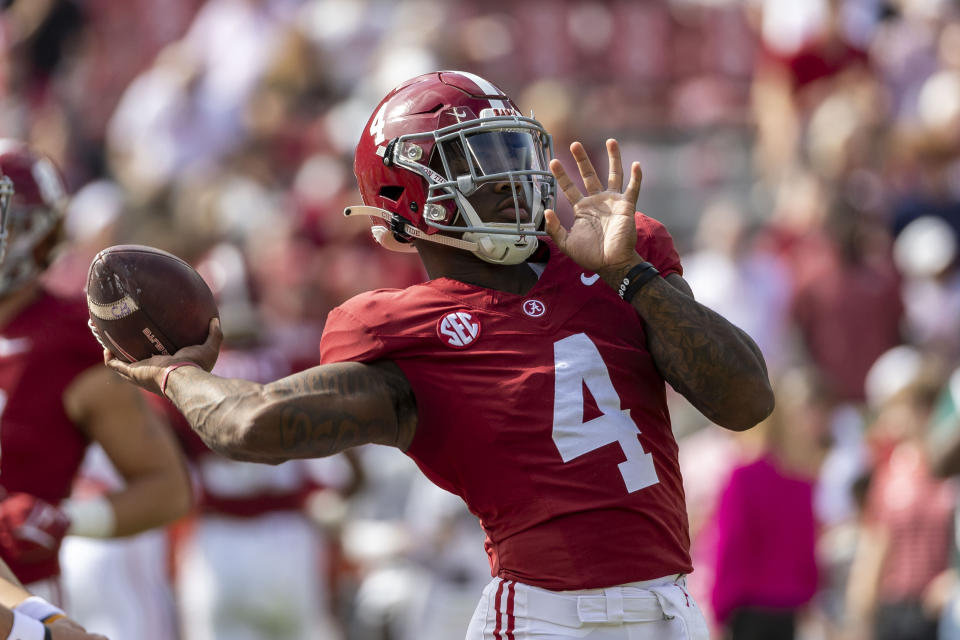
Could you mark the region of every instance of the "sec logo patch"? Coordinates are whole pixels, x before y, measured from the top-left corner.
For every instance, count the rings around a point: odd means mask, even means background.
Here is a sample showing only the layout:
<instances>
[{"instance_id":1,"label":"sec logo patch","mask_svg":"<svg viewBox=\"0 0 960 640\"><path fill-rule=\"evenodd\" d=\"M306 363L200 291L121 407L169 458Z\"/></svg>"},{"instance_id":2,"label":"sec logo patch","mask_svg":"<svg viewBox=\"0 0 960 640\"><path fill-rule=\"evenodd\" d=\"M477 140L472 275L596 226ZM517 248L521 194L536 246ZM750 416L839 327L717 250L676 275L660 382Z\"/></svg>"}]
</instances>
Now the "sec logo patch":
<instances>
[{"instance_id":1,"label":"sec logo patch","mask_svg":"<svg viewBox=\"0 0 960 640\"><path fill-rule=\"evenodd\" d=\"M475 320L471 313L464 311L448 313L438 321L437 328L438 337L446 344L452 348L461 349L467 348L479 338L481 327L479 320Z\"/></svg>"}]
</instances>

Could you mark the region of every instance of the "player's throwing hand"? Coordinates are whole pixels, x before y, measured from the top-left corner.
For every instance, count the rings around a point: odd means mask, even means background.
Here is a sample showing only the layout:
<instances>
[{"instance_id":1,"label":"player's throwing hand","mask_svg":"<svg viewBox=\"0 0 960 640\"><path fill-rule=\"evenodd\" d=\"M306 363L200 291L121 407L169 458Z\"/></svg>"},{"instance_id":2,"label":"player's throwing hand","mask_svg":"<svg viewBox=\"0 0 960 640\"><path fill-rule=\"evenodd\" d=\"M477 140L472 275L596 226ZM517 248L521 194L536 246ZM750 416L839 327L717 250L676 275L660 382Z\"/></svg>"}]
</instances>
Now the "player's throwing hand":
<instances>
[{"instance_id":1,"label":"player's throwing hand","mask_svg":"<svg viewBox=\"0 0 960 640\"><path fill-rule=\"evenodd\" d=\"M204 343L183 348L171 356L155 356L132 363L127 363L115 357L108 349L104 349L104 361L107 366L122 377L147 390L160 395L164 395L167 378L172 371L185 365L198 367L210 372L215 364L223 338L219 318L214 317L210 322L208 336Z\"/></svg>"},{"instance_id":2,"label":"player's throwing hand","mask_svg":"<svg viewBox=\"0 0 960 640\"><path fill-rule=\"evenodd\" d=\"M608 139L606 143L610 167L607 188L604 188L584 147L579 141L571 144L570 149L579 169L586 191L585 196L568 175L559 161L554 158L550 163L550 169L557 181L558 187L573 206L575 217L571 230L566 230L553 210L545 210L546 230L559 248L585 269L599 273L622 270L626 265L639 259L635 251L637 234L634 216L643 173L638 162L632 162L629 182L623 191L623 173L620 149L616 140Z\"/></svg>"}]
</instances>

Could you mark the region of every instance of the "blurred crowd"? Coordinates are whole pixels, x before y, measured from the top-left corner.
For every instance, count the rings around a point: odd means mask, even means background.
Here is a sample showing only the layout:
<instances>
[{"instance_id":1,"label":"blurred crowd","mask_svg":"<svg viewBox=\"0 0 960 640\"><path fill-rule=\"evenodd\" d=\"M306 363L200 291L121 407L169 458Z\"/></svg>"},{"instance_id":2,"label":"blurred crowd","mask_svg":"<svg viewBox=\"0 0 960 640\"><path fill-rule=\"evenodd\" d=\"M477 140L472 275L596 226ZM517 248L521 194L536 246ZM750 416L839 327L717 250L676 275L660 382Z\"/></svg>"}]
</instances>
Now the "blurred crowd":
<instances>
[{"instance_id":1,"label":"blurred crowd","mask_svg":"<svg viewBox=\"0 0 960 640\"><path fill-rule=\"evenodd\" d=\"M66 224L69 242L48 274L50 288L78 295L92 255L110 244L141 243L169 250L197 265L218 297L227 344L218 372L265 381L318 362L318 339L328 310L359 291L412 284L425 278L416 257L381 250L366 224L343 218L343 207L361 202L352 173L353 147L376 102L401 80L435 69L464 69L491 79L545 125L564 164L569 143L579 139L599 157L606 137L617 137L627 160L640 159L645 174L639 207L671 230L695 295L753 336L765 354L778 405L769 421L741 435L712 426L676 394L671 409L684 465L695 566L689 585L712 619L717 637L782 638L793 627L806 640L960 638L960 568L955 525L960 454L960 5L956 0L415 0L6 0L0 32L0 134L27 141L61 166L73 193ZM194 441L186 429L182 444L191 455L199 500L194 515L170 530L120 542L76 542L63 549L67 609L91 631L161 639L329 638L395 640L461 637L488 573L481 530L459 500L431 486L401 453L372 445L336 458L269 467L223 461ZM116 481L93 449L80 492Z\"/></svg>"}]
</instances>

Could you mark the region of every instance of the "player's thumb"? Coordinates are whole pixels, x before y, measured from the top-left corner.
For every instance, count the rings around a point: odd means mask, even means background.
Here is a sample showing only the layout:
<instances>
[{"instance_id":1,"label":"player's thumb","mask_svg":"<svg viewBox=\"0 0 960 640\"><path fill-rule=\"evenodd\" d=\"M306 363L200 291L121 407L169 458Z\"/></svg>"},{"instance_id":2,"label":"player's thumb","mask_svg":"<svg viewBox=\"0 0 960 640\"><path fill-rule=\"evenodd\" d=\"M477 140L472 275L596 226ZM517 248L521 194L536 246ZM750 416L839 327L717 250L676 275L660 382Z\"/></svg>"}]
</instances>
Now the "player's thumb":
<instances>
[{"instance_id":1,"label":"player's thumb","mask_svg":"<svg viewBox=\"0 0 960 640\"><path fill-rule=\"evenodd\" d=\"M204 344L218 350L223 340L223 335L220 318L218 316L214 316L209 323L208 336Z\"/></svg>"},{"instance_id":2,"label":"player's thumb","mask_svg":"<svg viewBox=\"0 0 960 640\"><path fill-rule=\"evenodd\" d=\"M214 316L211 320L209 324L208 336L198 352L191 355L198 360L198 364L209 373L214 366L218 357L224 338L219 316Z\"/></svg>"},{"instance_id":3,"label":"player's thumb","mask_svg":"<svg viewBox=\"0 0 960 640\"><path fill-rule=\"evenodd\" d=\"M567 236L567 232L560 221L555 211L551 209L544 210L545 226L545 230L553 241L562 249L565 245Z\"/></svg>"}]
</instances>

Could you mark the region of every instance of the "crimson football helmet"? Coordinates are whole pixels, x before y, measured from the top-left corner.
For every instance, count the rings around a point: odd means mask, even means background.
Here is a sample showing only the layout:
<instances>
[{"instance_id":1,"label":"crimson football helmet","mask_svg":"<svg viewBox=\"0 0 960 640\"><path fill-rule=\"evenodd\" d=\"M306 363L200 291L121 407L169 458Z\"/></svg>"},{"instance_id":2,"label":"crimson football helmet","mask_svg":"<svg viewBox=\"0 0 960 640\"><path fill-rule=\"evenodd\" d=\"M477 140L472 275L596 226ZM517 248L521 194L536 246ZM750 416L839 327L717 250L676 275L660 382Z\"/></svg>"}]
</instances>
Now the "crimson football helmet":
<instances>
[{"instance_id":1,"label":"crimson football helmet","mask_svg":"<svg viewBox=\"0 0 960 640\"><path fill-rule=\"evenodd\" d=\"M32 151L23 142L7 139L0 139L0 216L0 295L10 292L47 267L51 235L56 232L65 214L66 190L61 175L49 159Z\"/></svg>"},{"instance_id":2,"label":"crimson football helmet","mask_svg":"<svg viewBox=\"0 0 960 640\"><path fill-rule=\"evenodd\" d=\"M358 214L373 216L373 235L381 245L393 250L412 251L411 238L427 240L471 251L486 262L515 265L527 259L537 247L537 236L543 236L543 211L553 205L556 186L547 164L552 156L552 139L536 119L524 117L511 99L491 83L475 75L458 71L441 71L418 76L393 89L375 109L362 134L356 150L354 168L364 205L346 208L345 215ZM512 202L502 207L505 216L512 215L513 219L484 220L468 198L487 185L509 185Z\"/></svg>"}]
</instances>

